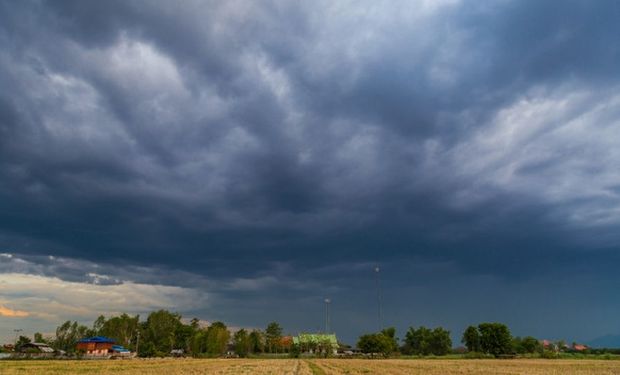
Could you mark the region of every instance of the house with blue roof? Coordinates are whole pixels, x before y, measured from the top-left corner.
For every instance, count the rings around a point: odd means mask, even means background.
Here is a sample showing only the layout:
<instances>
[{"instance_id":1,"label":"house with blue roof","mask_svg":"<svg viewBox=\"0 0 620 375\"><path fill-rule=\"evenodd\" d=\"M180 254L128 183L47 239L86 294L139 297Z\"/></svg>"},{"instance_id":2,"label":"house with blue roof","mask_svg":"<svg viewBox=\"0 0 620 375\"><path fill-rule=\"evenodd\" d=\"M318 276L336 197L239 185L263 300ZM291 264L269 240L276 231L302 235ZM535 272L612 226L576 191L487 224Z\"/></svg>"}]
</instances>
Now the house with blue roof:
<instances>
[{"instance_id":1,"label":"house with blue roof","mask_svg":"<svg viewBox=\"0 0 620 375\"><path fill-rule=\"evenodd\" d=\"M116 342L112 339L102 336L94 336L96 337L85 338L77 342L76 349L90 356L105 356L113 354L113 347Z\"/></svg>"}]
</instances>

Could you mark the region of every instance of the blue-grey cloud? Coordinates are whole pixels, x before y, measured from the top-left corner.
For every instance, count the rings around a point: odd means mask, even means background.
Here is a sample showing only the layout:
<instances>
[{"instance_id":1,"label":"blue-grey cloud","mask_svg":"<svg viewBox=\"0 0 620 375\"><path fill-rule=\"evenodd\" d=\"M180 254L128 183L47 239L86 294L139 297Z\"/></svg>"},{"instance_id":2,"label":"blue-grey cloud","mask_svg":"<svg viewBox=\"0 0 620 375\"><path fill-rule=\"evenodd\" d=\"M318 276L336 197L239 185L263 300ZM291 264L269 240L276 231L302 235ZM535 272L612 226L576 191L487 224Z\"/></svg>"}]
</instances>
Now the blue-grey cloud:
<instances>
[{"instance_id":1,"label":"blue-grey cloud","mask_svg":"<svg viewBox=\"0 0 620 375\"><path fill-rule=\"evenodd\" d=\"M615 283L620 211L618 127L620 119L618 18L620 7L616 2L550 1L371 3L190 2L182 5L148 2L25 1L20 3L0 2L0 216L0 249L28 263L3 262L2 272L20 272L78 282L163 284L208 290L212 298L202 313L232 319L236 325L258 325L270 316L269 307L288 299L293 315L278 315L293 329L315 329L304 325L321 313L321 299L326 293L346 299L341 312L366 311L341 328L349 339L372 324L374 311L368 304L372 264L383 264L386 293L430 294L470 283L472 295L485 288L499 307L507 294L525 298L525 286L536 280L544 291L601 288L600 311L614 309L601 297ZM532 328L540 335L588 335L570 327L579 317L574 301L567 297L548 306L568 315L551 333L543 326ZM473 296L466 317L507 317L523 332L529 326L506 308L494 308ZM432 303L453 331L465 323L454 305L434 298ZM391 306L394 325L411 324L406 311L424 308L417 300ZM531 312L544 300L531 300ZM434 319L429 311L419 319Z\"/></svg>"}]
</instances>

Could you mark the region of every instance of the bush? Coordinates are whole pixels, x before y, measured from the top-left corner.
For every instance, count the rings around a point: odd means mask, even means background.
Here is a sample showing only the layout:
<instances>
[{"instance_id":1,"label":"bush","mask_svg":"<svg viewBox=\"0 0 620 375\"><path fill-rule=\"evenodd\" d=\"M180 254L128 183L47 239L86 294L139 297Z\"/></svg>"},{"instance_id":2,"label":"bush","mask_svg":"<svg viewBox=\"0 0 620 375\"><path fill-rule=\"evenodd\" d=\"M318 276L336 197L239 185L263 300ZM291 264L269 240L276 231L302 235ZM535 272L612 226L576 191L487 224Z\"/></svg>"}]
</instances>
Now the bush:
<instances>
[{"instance_id":1,"label":"bush","mask_svg":"<svg viewBox=\"0 0 620 375\"><path fill-rule=\"evenodd\" d=\"M469 359L485 359L494 358L494 356L493 355L480 352L467 352L464 356L464 358Z\"/></svg>"},{"instance_id":2,"label":"bush","mask_svg":"<svg viewBox=\"0 0 620 375\"><path fill-rule=\"evenodd\" d=\"M299 358L301 353L301 351L299 345L293 344L290 349L289 353L289 357L294 358Z\"/></svg>"},{"instance_id":3,"label":"bush","mask_svg":"<svg viewBox=\"0 0 620 375\"><path fill-rule=\"evenodd\" d=\"M546 350L544 350L541 356L542 358L549 359L556 359L560 358L559 354L554 351Z\"/></svg>"}]
</instances>

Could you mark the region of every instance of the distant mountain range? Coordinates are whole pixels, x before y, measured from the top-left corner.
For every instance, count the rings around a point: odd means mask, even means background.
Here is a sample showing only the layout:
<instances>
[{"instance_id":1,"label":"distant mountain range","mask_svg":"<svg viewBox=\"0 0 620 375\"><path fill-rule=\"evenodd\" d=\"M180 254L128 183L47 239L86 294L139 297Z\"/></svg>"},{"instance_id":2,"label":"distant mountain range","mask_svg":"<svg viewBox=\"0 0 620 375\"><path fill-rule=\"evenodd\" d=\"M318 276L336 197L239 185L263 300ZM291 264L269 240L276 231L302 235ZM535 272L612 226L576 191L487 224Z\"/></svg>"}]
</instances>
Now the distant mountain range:
<instances>
[{"instance_id":1,"label":"distant mountain range","mask_svg":"<svg viewBox=\"0 0 620 375\"><path fill-rule=\"evenodd\" d=\"M615 335L605 335L586 342L586 345L593 348L620 348L620 333Z\"/></svg>"}]
</instances>

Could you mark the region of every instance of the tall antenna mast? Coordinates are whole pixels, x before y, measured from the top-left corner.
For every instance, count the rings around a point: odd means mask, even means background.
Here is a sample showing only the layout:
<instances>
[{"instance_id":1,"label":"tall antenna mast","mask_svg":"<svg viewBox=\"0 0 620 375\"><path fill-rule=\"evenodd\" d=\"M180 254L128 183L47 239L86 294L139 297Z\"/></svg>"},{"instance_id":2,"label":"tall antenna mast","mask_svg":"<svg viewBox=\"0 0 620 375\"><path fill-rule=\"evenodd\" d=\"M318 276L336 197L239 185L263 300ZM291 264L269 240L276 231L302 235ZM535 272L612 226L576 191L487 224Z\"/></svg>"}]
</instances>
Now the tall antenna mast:
<instances>
[{"instance_id":1,"label":"tall antenna mast","mask_svg":"<svg viewBox=\"0 0 620 375\"><path fill-rule=\"evenodd\" d=\"M375 274L376 278L377 303L377 317L378 331L382 331L381 307L381 300L380 279L380 269L377 265L374 269Z\"/></svg>"},{"instance_id":2,"label":"tall antenna mast","mask_svg":"<svg viewBox=\"0 0 620 375\"><path fill-rule=\"evenodd\" d=\"M327 298L324 300L325 304L325 311L326 315L325 320L325 333L328 334L330 333L330 325L329 306L331 302L332 301L328 298Z\"/></svg>"}]
</instances>

